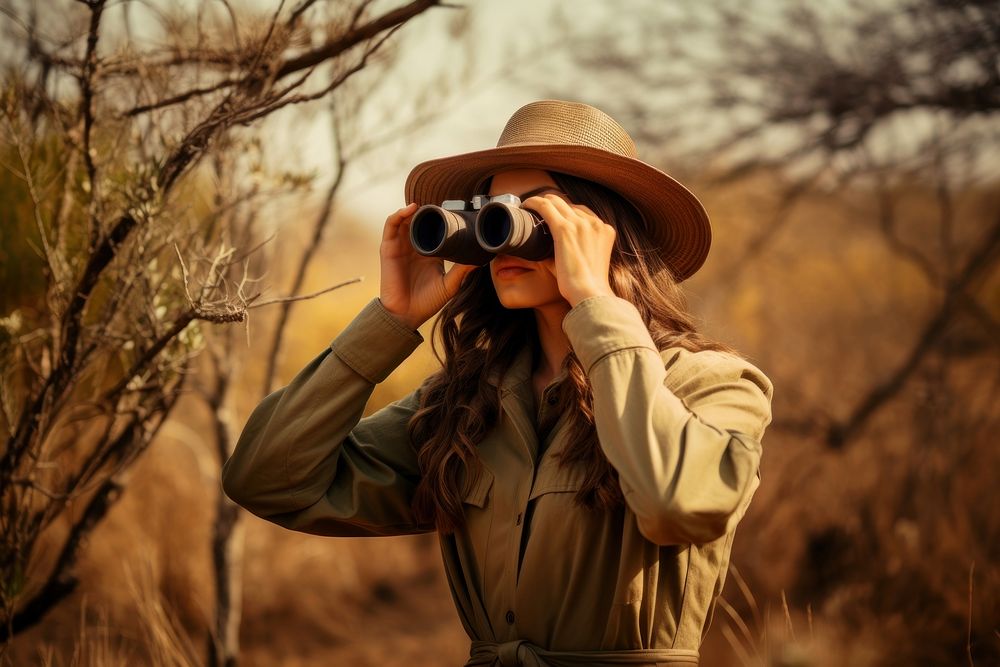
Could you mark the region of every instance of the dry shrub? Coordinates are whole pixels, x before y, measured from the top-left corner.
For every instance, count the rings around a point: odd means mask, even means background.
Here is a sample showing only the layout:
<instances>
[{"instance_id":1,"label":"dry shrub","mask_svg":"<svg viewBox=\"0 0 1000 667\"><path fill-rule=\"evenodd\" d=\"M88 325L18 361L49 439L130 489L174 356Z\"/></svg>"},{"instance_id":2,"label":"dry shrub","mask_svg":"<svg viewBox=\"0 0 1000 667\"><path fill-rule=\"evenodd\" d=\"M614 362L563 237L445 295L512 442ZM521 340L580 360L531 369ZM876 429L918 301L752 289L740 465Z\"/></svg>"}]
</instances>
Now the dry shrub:
<instances>
[{"instance_id":1,"label":"dry shrub","mask_svg":"<svg viewBox=\"0 0 1000 667\"><path fill-rule=\"evenodd\" d=\"M92 608L85 594L79 602L79 619L75 635L64 637L70 642L61 646L57 643L39 642L36 651L37 662L45 667L121 667L144 664L154 667L197 667L202 661L189 636L162 590L164 575L158 554L148 546L139 550L140 560L123 564L123 585L118 588L118 599L109 599ZM125 603L133 616L130 622L111 620L123 610L117 607ZM22 651L22 657L14 657L14 664L28 664L28 655Z\"/></svg>"},{"instance_id":2,"label":"dry shrub","mask_svg":"<svg viewBox=\"0 0 1000 667\"><path fill-rule=\"evenodd\" d=\"M154 667L193 667L199 663L198 652L191 643L185 630L165 602L159 590L156 558L151 558L140 566L138 573L127 566L125 576L127 587L135 604L144 645L150 654L150 664Z\"/></svg>"},{"instance_id":3,"label":"dry shrub","mask_svg":"<svg viewBox=\"0 0 1000 667\"><path fill-rule=\"evenodd\" d=\"M185 396L142 460L130 471L124 495L87 544L79 565L82 589L47 617L44 623L14 640L13 664L28 664L39 656L55 667L104 667L110 665L165 665L200 664L207 635L213 597L209 549L214 494L220 489L218 462L213 453L209 413L194 391ZM351 539L324 538L292 532L252 517L247 521L241 642L243 662L249 665L300 665L344 661L354 665L462 663L469 649L445 582L434 535L393 538ZM359 275L369 278L361 284L297 306L292 315L279 380L285 382L323 348L377 292L378 235L345 222L336 227L323 252L338 258L336 265L321 266L308 280L304 292ZM251 320L247 364L233 384L237 389L237 429L259 398L262 356L269 343L267 312ZM370 412L414 388L436 364L425 345L377 389L366 410ZM285 270L276 257L271 293L279 294Z\"/></svg>"},{"instance_id":4,"label":"dry shrub","mask_svg":"<svg viewBox=\"0 0 1000 667\"><path fill-rule=\"evenodd\" d=\"M80 608L80 625L73 653L68 662L63 663L53 645L42 645L38 651L38 664L42 667L61 667L64 663L70 667L128 667L130 657L114 645L106 614L98 610L96 623L89 623L85 599Z\"/></svg>"},{"instance_id":5,"label":"dry shrub","mask_svg":"<svg viewBox=\"0 0 1000 667\"><path fill-rule=\"evenodd\" d=\"M91 665L116 664L117 656L126 656L129 664L169 665L200 664L200 656L189 648L204 639L212 584L208 569L209 515L204 508L210 506L217 473L206 467L187 429L165 428L144 458L129 472L125 494L87 541L78 568L81 584L79 590L47 616L41 625L16 637L12 647L14 664L28 664L27 656L45 650L56 664ZM190 404L181 406L184 412L197 414ZM194 656L186 663L180 660L190 652ZM46 545L59 543L49 534ZM107 655L110 662L100 662L99 655Z\"/></svg>"},{"instance_id":6,"label":"dry shrub","mask_svg":"<svg viewBox=\"0 0 1000 667\"><path fill-rule=\"evenodd\" d=\"M702 648L702 663L708 665L739 665L743 667L834 667L845 665L860 667L876 664L880 654L877 627L870 626L848 636L839 625L813 619L812 608L807 606L804 612L791 608L783 591L780 596L780 603L759 603L736 566L730 569L731 582L726 594L719 598L712 638ZM730 596L736 600L736 606L729 601Z\"/></svg>"},{"instance_id":7,"label":"dry shrub","mask_svg":"<svg viewBox=\"0 0 1000 667\"><path fill-rule=\"evenodd\" d=\"M1000 664L1000 518L996 477L1000 461L995 435L1000 427L1000 355L978 322L966 314L953 319L898 393L841 450L829 445L826 428L849 415L862 398L904 363L916 339L941 302L941 294L912 265L889 250L877 233L850 214L867 206L864 193L854 191L837 198L818 196L803 201L764 255L728 283L712 283L726 271L710 267L704 276L709 322L742 339L742 347L775 380L775 421L765 437L761 487L736 537L733 558L762 607L780 610L784 591L798 628L811 611L814 654L801 665ZM764 650L759 628L746 638L725 613L719 627L742 639L744 654L731 649L720 628L710 634L706 653L718 650L723 657L709 664L783 664L781 656ZM995 197L986 190L960 193L955 197L956 216L964 216L957 246L968 249L977 218L988 222L995 213ZM906 194L904 234L917 239L933 230L934 211L917 191ZM729 191L725 206L731 211L766 210L767 189L757 182L750 193ZM973 292L996 318L999 276L993 276ZM725 594L740 618L754 616L744 595L729 581ZM735 225L731 246L752 235L752 219Z\"/></svg>"}]
</instances>

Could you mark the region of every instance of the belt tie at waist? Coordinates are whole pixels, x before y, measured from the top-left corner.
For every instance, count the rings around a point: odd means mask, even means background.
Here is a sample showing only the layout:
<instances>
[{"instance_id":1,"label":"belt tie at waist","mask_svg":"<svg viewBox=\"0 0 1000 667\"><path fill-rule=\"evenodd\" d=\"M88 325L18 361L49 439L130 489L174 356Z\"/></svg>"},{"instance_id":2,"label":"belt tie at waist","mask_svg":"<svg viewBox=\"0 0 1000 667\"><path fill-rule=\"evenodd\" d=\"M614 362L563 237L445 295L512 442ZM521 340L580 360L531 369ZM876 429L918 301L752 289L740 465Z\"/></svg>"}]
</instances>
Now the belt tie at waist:
<instances>
[{"instance_id":1,"label":"belt tie at waist","mask_svg":"<svg viewBox=\"0 0 1000 667\"><path fill-rule=\"evenodd\" d=\"M676 649L648 649L593 651L552 651L544 649L525 640L514 640L506 642L473 641L467 667L576 667L606 665L645 665L649 667L691 667L698 665L699 655L698 650Z\"/></svg>"},{"instance_id":2,"label":"belt tie at waist","mask_svg":"<svg viewBox=\"0 0 1000 667\"><path fill-rule=\"evenodd\" d=\"M514 641L504 642L497 645L497 656L501 667L519 667L523 664L522 659L518 656L518 651L521 646L527 643L525 640L516 640Z\"/></svg>"}]
</instances>

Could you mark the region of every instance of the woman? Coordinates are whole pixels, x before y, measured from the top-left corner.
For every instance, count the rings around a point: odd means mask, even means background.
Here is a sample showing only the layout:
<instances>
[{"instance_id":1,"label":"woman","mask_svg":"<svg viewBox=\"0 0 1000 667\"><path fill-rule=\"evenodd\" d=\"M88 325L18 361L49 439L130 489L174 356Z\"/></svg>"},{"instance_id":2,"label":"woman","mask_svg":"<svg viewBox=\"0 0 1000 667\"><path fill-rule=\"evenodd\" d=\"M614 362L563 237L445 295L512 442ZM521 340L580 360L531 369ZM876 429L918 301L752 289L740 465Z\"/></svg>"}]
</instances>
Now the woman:
<instances>
[{"instance_id":1,"label":"woman","mask_svg":"<svg viewBox=\"0 0 1000 667\"><path fill-rule=\"evenodd\" d=\"M393 535L437 530L452 595L472 645L469 665L690 665L698 662L698 649L725 578L734 532L759 482L760 440L770 419L771 383L761 371L725 347L696 334L677 285L703 263L711 239L707 216L697 199L668 175L640 161L625 130L602 112L583 104L545 100L522 107L508 122L497 148L423 163L412 170L406 187L409 204L388 217L382 238L380 295L285 388L270 395L255 409L222 475L226 494L257 515L294 530L337 536ZM417 206L478 193L517 195L549 225L555 256L536 262L499 254L483 268L455 264L446 273L441 260L418 255L410 245L407 227ZM371 390L423 341L416 329L441 309L442 367L410 395L360 420Z\"/></svg>"}]
</instances>

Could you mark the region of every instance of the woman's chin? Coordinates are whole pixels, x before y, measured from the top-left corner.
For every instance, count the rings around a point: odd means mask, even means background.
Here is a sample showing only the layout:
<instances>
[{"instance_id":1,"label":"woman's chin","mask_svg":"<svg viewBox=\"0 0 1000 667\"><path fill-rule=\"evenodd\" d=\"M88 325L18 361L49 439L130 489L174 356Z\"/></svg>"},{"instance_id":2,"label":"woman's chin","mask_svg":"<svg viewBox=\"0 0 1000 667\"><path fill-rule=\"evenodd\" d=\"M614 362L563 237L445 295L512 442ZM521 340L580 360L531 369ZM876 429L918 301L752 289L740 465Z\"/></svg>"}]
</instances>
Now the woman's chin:
<instances>
[{"instance_id":1,"label":"woman's chin","mask_svg":"<svg viewBox=\"0 0 1000 667\"><path fill-rule=\"evenodd\" d=\"M532 308L540 305L532 301L524 299L509 299L499 298L500 302L503 307L509 310Z\"/></svg>"},{"instance_id":2,"label":"woman's chin","mask_svg":"<svg viewBox=\"0 0 1000 667\"><path fill-rule=\"evenodd\" d=\"M494 281L494 288L501 305L508 309L539 308L560 300L561 296L553 283L552 285L536 280L523 279Z\"/></svg>"},{"instance_id":3,"label":"woman's chin","mask_svg":"<svg viewBox=\"0 0 1000 667\"><path fill-rule=\"evenodd\" d=\"M503 307L510 310L518 309L539 308L550 305L554 303L562 300L561 296L553 298L539 298L539 295L535 294L518 292L520 293L498 293L498 299Z\"/></svg>"},{"instance_id":4,"label":"woman's chin","mask_svg":"<svg viewBox=\"0 0 1000 667\"><path fill-rule=\"evenodd\" d=\"M505 290L498 293L498 298L501 304L508 309L517 309L532 308L541 305L535 297L528 293L518 290Z\"/></svg>"}]
</instances>

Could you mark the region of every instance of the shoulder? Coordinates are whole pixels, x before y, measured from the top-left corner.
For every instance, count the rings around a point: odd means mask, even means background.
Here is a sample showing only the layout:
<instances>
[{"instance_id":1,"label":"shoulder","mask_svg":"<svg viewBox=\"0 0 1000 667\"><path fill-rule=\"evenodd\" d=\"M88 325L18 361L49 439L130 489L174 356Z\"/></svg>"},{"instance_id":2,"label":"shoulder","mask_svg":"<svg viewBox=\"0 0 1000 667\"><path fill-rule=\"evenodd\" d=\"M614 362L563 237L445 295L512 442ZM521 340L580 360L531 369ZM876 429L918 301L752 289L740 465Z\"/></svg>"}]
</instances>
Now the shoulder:
<instances>
[{"instance_id":1,"label":"shoulder","mask_svg":"<svg viewBox=\"0 0 1000 667\"><path fill-rule=\"evenodd\" d=\"M732 353L716 350L691 351L682 347L670 347L659 351L666 373L666 383L675 393L682 396L720 385L741 386L747 389L754 389L770 402L773 396L773 384L766 374L758 366L744 358Z\"/></svg>"}]
</instances>

